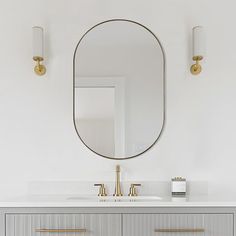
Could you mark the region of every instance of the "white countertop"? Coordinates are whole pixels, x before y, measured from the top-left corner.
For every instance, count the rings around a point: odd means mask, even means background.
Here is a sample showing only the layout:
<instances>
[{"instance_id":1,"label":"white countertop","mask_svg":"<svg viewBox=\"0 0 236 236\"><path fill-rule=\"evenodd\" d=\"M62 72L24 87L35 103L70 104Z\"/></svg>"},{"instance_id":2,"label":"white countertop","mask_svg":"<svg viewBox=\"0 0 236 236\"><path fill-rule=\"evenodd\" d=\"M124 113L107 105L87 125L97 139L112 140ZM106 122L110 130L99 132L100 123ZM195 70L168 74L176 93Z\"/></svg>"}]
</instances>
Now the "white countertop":
<instances>
[{"instance_id":1,"label":"white countertop","mask_svg":"<svg viewBox=\"0 0 236 236\"><path fill-rule=\"evenodd\" d=\"M94 198L93 200L85 198L82 200L75 199L81 196L69 195L48 195L50 196L42 195L34 195L30 196L24 196L16 198L6 199L0 199L0 208L4 208L33 207L58 207L56 208L65 207L121 207L236 207L236 196L191 196L184 198L179 197L179 198L164 197L163 196L161 200L143 201L136 200L132 201L102 201L98 199Z\"/></svg>"}]
</instances>

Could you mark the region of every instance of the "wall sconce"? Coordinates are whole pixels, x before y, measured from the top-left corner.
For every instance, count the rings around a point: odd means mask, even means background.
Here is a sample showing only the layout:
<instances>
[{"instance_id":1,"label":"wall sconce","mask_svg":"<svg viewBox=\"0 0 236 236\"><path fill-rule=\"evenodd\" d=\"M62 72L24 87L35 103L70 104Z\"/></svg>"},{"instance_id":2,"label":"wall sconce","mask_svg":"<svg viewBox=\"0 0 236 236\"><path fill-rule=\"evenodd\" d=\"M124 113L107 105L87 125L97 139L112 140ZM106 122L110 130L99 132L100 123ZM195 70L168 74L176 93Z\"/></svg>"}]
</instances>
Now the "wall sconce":
<instances>
[{"instance_id":1,"label":"wall sconce","mask_svg":"<svg viewBox=\"0 0 236 236\"><path fill-rule=\"evenodd\" d=\"M192 29L193 44L193 56L192 58L195 62L196 63L192 65L190 70L193 75L197 75L201 73L202 69L202 68L199 62L202 60L203 60L205 52L205 35L204 30L202 26L197 26Z\"/></svg>"},{"instance_id":2,"label":"wall sconce","mask_svg":"<svg viewBox=\"0 0 236 236\"><path fill-rule=\"evenodd\" d=\"M34 68L35 73L40 76L44 75L46 72L46 67L42 64L41 63L44 59L44 39L43 28L41 27L36 26L32 28L33 38L33 60L36 61L36 65Z\"/></svg>"}]
</instances>

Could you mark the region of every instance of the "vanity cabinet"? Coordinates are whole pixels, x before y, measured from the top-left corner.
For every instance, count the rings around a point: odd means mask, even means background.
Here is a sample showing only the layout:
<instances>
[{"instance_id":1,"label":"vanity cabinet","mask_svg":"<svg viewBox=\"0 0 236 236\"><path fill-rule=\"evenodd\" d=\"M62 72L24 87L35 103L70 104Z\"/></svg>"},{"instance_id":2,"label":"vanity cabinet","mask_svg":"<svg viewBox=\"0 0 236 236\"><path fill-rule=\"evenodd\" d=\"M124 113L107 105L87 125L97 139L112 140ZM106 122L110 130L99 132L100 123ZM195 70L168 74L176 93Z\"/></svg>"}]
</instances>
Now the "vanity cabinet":
<instances>
[{"instance_id":1,"label":"vanity cabinet","mask_svg":"<svg viewBox=\"0 0 236 236\"><path fill-rule=\"evenodd\" d=\"M157 236L155 235L164 236L178 236L182 235L187 236L233 236L234 225L233 218L233 214L125 214L123 217L123 236Z\"/></svg>"},{"instance_id":2,"label":"vanity cabinet","mask_svg":"<svg viewBox=\"0 0 236 236\"><path fill-rule=\"evenodd\" d=\"M0 236L91 236L236 236L234 230L236 209L232 208L150 208L134 208L130 207L124 208L115 207L111 208L104 208L100 207L96 208L87 207L81 208L9 208L3 209L0 215Z\"/></svg>"},{"instance_id":3,"label":"vanity cabinet","mask_svg":"<svg viewBox=\"0 0 236 236\"><path fill-rule=\"evenodd\" d=\"M75 236L79 235L100 236L121 236L122 225L121 222L121 214L6 214L6 236L47 236L51 235L56 236L68 236L66 235Z\"/></svg>"}]
</instances>

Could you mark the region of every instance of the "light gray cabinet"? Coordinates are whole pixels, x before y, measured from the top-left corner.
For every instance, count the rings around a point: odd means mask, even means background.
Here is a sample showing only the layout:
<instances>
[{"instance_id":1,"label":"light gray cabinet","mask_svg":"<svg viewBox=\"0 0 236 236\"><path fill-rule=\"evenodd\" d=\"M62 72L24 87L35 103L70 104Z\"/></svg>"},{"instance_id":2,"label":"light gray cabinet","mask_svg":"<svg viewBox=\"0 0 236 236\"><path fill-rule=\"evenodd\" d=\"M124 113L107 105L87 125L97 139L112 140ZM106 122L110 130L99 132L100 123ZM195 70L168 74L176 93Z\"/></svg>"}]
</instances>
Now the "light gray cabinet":
<instances>
[{"instance_id":1,"label":"light gray cabinet","mask_svg":"<svg viewBox=\"0 0 236 236\"><path fill-rule=\"evenodd\" d=\"M6 214L6 236L51 236L49 235L58 236L75 236L79 235L84 236L121 236L121 214Z\"/></svg>"},{"instance_id":2,"label":"light gray cabinet","mask_svg":"<svg viewBox=\"0 0 236 236\"><path fill-rule=\"evenodd\" d=\"M123 236L182 236L180 235L189 236L233 236L234 232L233 214L125 214L123 217Z\"/></svg>"},{"instance_id":3,"label":"light gray cabinet","mask_svg":"<svg viewBox=\"0 0 236 236\"><path fill-rule=\"evenodd\" d=\"M227 208L24 208L13 208L9 209L4 209L0 215L0 236L90 236L236 236L234 230L236 209Z\"/></svg>"}]
</instances>

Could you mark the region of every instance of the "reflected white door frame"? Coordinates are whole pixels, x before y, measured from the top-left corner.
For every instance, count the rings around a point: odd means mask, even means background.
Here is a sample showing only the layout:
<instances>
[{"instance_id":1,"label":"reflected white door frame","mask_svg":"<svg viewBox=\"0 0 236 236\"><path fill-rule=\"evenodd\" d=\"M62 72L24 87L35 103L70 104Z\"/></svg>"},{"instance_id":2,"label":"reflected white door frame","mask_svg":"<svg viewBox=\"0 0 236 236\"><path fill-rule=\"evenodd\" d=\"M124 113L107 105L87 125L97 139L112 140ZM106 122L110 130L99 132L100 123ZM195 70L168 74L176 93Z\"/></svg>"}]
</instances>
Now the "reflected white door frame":
<instances>
[{"instance_id":1,"label":"reflected white door frame","mask_svg":"<svg viewBox=\"0 0 236 236\"><path fill-rule=\"evenodd\" d=\"M114 127L115 153L115 157L121 157L125 156L125 101L125 77L109 76L105 77L80 77L76 80L75 89L78 88L114 88L115 92L115 112Z\"/></svg>"}]
</instances>

